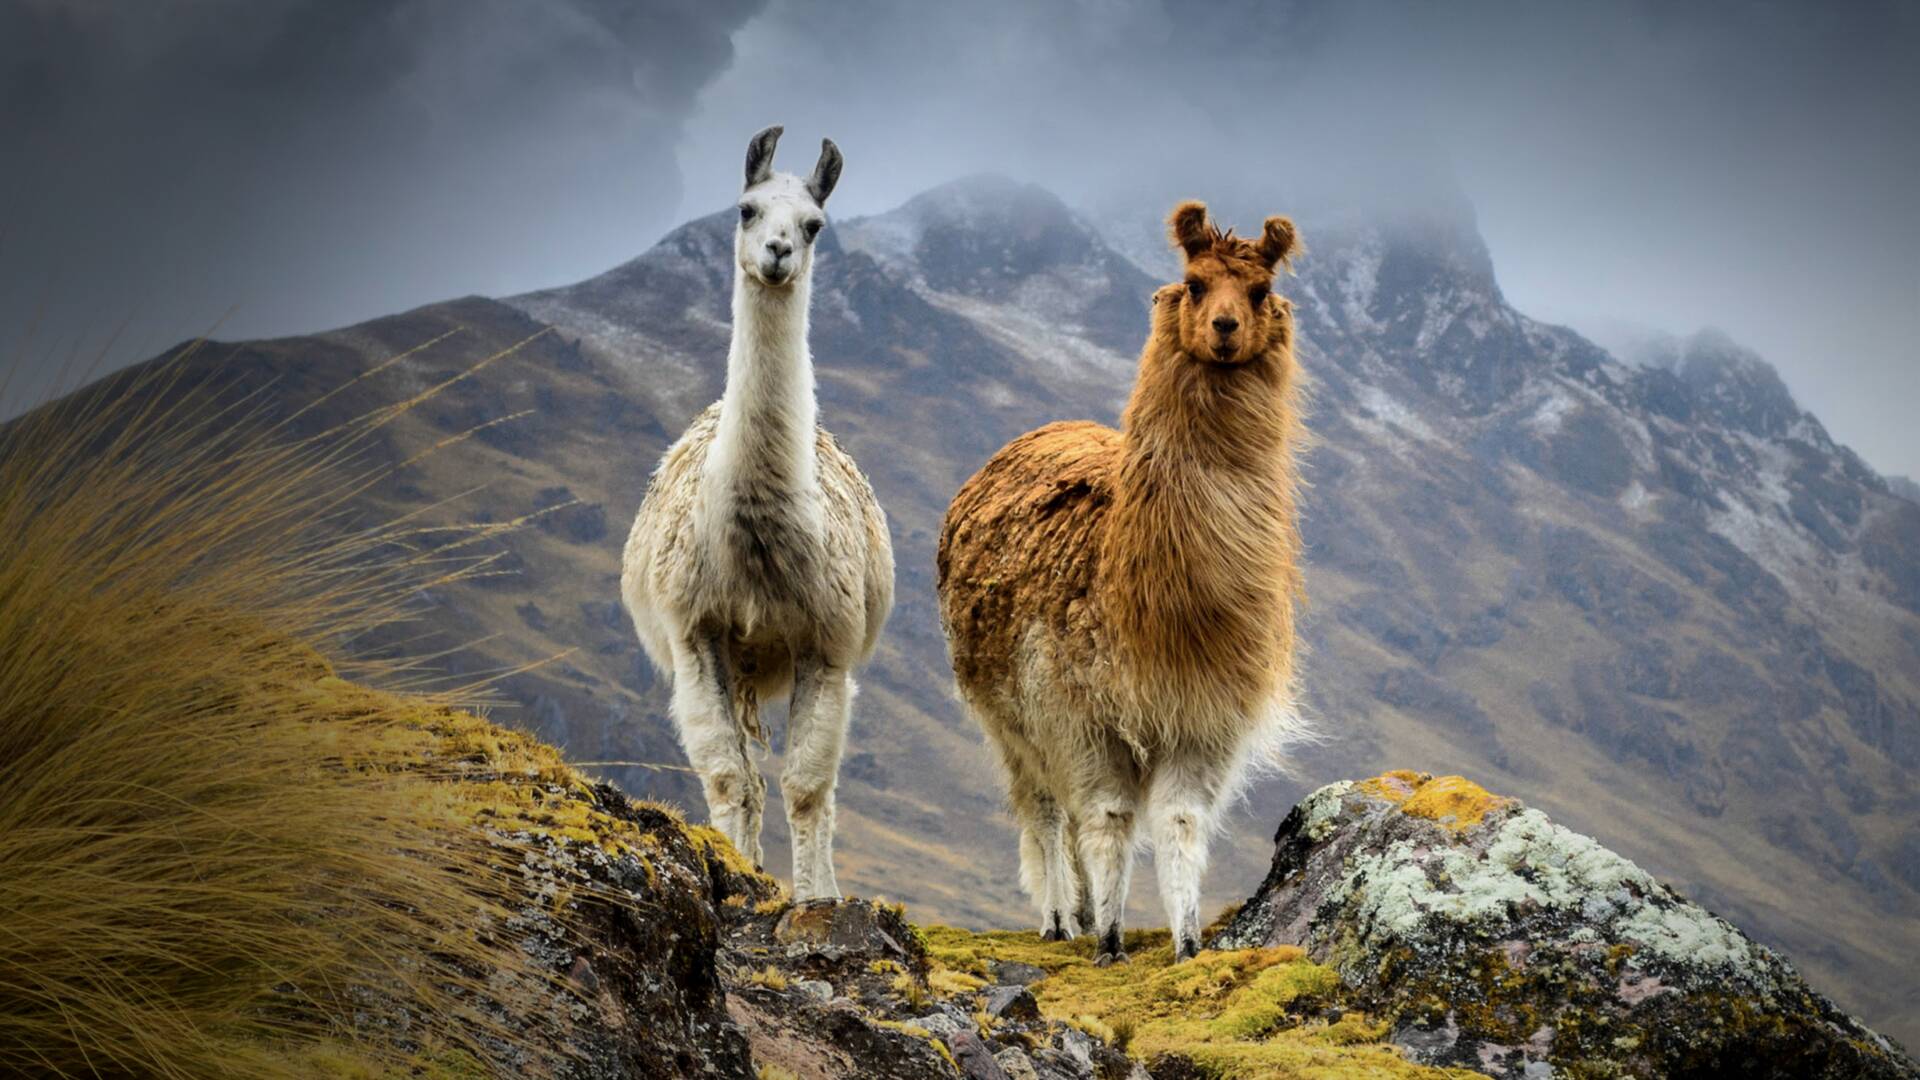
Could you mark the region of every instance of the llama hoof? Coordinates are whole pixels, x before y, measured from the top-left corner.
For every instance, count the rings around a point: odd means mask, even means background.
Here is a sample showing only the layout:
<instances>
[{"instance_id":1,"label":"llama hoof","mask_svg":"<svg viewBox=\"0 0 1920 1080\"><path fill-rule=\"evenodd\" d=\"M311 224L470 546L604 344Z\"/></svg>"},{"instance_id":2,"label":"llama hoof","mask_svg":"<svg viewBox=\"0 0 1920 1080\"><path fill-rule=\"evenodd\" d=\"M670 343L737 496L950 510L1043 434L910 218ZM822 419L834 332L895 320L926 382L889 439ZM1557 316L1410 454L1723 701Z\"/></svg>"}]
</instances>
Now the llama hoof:
<instances>
[{"instance_id":1,"label":"llama hoof","mask_svg":"<svg viewBox=\"0 0 1920 1080\"><path fill-rule=\"evenodd\" d=\"M1104 968L1119 964L1125 964L1130 960L1129 955L1123 950L1112 952L1104 952L1095 958L1094 963L1096 967Z\"/></svg>"}]
</instances>

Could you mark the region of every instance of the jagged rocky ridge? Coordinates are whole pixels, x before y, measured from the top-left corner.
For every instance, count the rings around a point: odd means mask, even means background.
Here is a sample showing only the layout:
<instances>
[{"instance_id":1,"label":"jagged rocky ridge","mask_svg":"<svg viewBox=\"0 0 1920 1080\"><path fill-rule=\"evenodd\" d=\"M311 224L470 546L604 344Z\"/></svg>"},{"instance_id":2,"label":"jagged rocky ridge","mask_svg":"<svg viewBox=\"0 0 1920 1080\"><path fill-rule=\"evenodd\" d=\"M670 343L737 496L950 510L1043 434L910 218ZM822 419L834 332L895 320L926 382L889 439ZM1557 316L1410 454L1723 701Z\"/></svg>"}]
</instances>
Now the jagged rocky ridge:
<instances>
[{"instance_id":1,"label":"jagged rocky ridge","mask_svg":"<svg viewBox=\"0 0 1920 1080\"><path fill-rule=\"evenodd\" d=\"M1200 958L1176 965L1164 930L1131 933L1129 966L1096 968L1089 942L1043 943L1034 932L977 933L911 924L901 907L859 899L795 904L712 831L578 775L549 748L458 712L426 714L410 751L391 765L430 769L476 828L517 858L523 902L498 923L476 929L499 947L537 957L554 981L505 992L481 1039L507 1038L560 1075L885 1080L1257 1080L1264 1077L1615 1077L1920 1078L1901 1051L1814 993L1785 962L1597 843L1461 779L1401 773L1323 787L1286 817L1266 883L1212 935Z\"/></svg>"},{"instance_id":2,"label":"jagged rocky ridge","mask_svg":"<svg viewBox=\"0 0 1920 1080\"><path fill-rule=\"evenodd\" d=\"M1913 971L1899 959L1920 951L1920 789L1920 505L1898 495L1799 409L1758 358L1721 339L1680 342L1669 360L1612 356L1572 332L1530 320L1507 305L1468 213L1445 208L1393 218L1300 218L1311 251L1285 289L1300 305L1304 364L1317 383L1305 526L1309 547L1308 700L1330 739L1298 762L1299 779L1262 785L1217 851L1209 902L1244 896L1267 870L1267 828L1313 784L1406 761L1478 776L1609 844L1757 934L1880 1027L1920 1037ZM862 691L840 797L842 880L962 925L1012 925L1025 916L1013 873L1015 847L978 736L953 706L931 586L932 542L947 497L1005 439L1052 418L1114 418L1130 380L1154 273L1156 207L1089 223L1037 188L982 177L933 191L883 216L838 222L822 236L814 324L824 418L871 474L895 528L900 602ZM502 574L442 591L425 617L449 645L492 634L448 658L457 674L515 670L500 685L522 707L506 717L585 759L645 763L604 768L626 791L699 805L679 758L658 687L616 602L618 545L660 450L721 387L726 330L731 221L723 214L687 223L639 258L585 283L501 302L468 297L325 335L206 349L202 363L294 405L450 329L460 333L331 399L300 422L321 426L411 392L531 335L541 335L385 430L373 452L397 461L502 416L362 499L370 517L421 511L424 522L542 516L506 545ZM786 859L778 806L769 808L771 865ZM1292 206L1215 207L1232 222ZM1150 864L1134 889L1142 918L1152 914Z\"/></svg>"}]
</instances>

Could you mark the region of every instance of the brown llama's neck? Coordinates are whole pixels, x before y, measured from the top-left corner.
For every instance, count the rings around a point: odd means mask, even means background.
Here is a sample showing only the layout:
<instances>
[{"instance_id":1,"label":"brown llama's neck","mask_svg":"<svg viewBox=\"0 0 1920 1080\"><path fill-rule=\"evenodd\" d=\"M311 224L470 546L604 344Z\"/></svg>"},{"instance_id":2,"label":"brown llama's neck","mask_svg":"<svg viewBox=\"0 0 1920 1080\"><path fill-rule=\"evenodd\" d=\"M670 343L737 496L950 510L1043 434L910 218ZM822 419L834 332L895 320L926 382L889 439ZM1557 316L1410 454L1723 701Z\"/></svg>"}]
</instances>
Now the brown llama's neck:
<instances>
[{"instance_id":1,"label":"brown llama's neck","mask_svg":"<svg viewBox=\"0 0 1920 1080\"><path fill-rule=\"evenodd\" d=\"M1102 549L1103 597L1117 642L1136 667L1135 678L1211 688L1228 696L1218 704L1246 707L1291 678L1294 608L1300 594L1295 458L1301 434L1296 370L1286 344L1237 367L1190 359L1162 338L1149 343L1123 422L1125 451Z\"/></svg>"}]
</instances>

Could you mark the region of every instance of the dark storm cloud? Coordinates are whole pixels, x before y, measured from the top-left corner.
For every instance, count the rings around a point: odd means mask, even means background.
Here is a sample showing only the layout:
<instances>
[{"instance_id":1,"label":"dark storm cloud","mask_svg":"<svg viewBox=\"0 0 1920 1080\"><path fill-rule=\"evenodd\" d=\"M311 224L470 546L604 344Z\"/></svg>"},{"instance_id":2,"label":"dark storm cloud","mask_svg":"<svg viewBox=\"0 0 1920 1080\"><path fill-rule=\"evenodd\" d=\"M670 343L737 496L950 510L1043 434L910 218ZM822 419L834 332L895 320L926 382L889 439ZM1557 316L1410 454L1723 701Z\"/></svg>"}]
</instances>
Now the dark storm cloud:
<instances>
[{"instance_id":1,"label":"dark storm cloud","mask_svg":"<svg viewBox=\"0 0 1920 1080\"><path fill-rule=\"evenodd\" d=\"M12 338L44 306L38 351L62 351L76 334L132 319L130 348L150 351L208 326L234 306L223 335L313 330L465 292L503 292L577 277L638 252L671 222L681 195L672 150L695 94L731 62L730 34L759 8L758 0L637 5L610 0L526 3L515 0L213 0L145 5L0 0L0 139L8 164L0 176L0 309Z\"/></svg>"},{"instance_id":2,"label":"dark storm cloud","mask_svg":"<svg viewBox=\"0 0 1920 1080\"><path fill-rule=\"evenodd\" d=\"M642 250L668 225L733 198L744 137L766 123L787 123L791 148L831 134L848 153L837 212L877 211L952 177L988 169L1034 179L1147 235L1172 197L1203 195L1244 225L1274 209L1298 214L1308 237L1335 212L1422 213L1472 204L1508 293L1525 311L1584 324L1608 317L1679 330L1715 322L1775 360L1802 399L1882 468L1920 473L1904 403L1920 397L1920 219L1910 190L1920 165L1920 4L1893 2L1291 2L772 0L768 5L574 0L203 0L166 4L0 0L0 229L6 327L19 326L22 296L83 312L98 326L132 313L177 338L239 304L232 332L296 332L466 292L502 292L581 278Z\"/></svg>"}]
</instances>

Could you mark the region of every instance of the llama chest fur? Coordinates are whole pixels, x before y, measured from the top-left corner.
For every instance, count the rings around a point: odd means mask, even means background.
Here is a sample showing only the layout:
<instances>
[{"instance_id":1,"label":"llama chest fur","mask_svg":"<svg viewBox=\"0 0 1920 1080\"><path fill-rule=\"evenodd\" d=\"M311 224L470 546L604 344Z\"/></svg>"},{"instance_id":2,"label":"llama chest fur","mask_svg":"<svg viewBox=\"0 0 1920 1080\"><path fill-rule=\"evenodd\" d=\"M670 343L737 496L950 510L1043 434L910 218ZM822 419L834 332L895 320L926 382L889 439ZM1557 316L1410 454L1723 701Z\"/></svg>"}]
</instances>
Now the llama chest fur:
<instances>
[{"instance_id":1,"label":"llama chest fur","mask_svg":"<svg viewBox=\"0 0 1920 1080\"><path fill-rule=\"evenodd\" d=\"M812 489L797 491L780 470L735 469L724 473L709 466L717 444L718 405L707 409L667 453L651 481L625 550L622 591L649 654L665 658L674 632L706 627L742 643L784 652L817 650L836 663L852 664L869 656L891 603L892 555L885 520L864 476L826 431L814 431Z\"/></svg>"},{"instance_id":2,"label":"llama chest fur","mask_svg":"<svg viewBox=\"0 0 1920 1080\"><path fill-rule=\"evenodd\" d=\"M1011 723L1045 726L1050 716L1082 718L1062 728L1060 737L1116 739L1142 752L1193 742L1232 743L1249 734L1290 686L1290 608L1281 581L1251 587L1234 572L1215 579L1212 568L1167 556L1182 540L1175 532L1132 530L1134 545L1113 542L1115 516L1128 511L1116 487L1126 452L1121 434L1101 425L1077 422L1048 425L1010 444L965 485L949 510L941 542L939 571L942 609L958 683L964 695ZM1222 507L1160 507L1153 511L1176 528L1221 528ZM1059 740L1036 729L1034 738Z\"/></svg>"}]
</instances>

